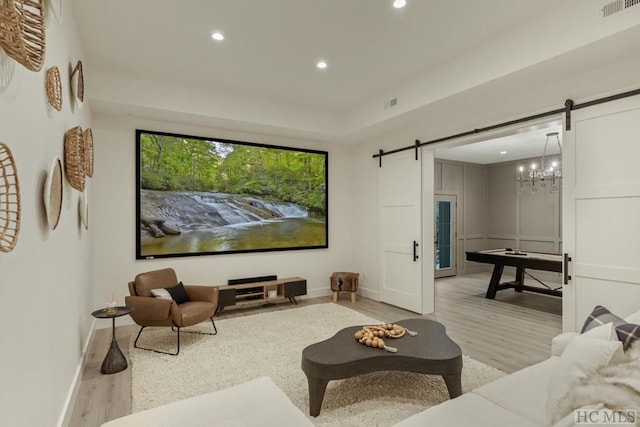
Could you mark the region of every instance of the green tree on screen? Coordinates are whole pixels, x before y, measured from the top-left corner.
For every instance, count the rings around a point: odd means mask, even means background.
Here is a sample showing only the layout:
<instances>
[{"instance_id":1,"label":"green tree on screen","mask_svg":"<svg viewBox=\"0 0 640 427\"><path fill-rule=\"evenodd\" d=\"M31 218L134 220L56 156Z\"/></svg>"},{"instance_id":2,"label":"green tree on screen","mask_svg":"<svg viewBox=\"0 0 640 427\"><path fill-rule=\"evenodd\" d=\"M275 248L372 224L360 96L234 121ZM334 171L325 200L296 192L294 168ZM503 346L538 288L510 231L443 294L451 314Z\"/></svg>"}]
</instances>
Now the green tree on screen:
<instances>
[{"instance_id":1,"label":"green tree on screen","mask_svg":"<svg viewBox=\"0 0 640 427\"><path fill-rule=\"evenodd\" d=\"M241 144L237 144L147 133L141 133L140 138L141 170L141 188L146 189L168 191L207 191L256 196L269 200L291 202L306 206L312 213L326 215L325 185L325 156L321 154Z\"/></svg>"}]
</instances>

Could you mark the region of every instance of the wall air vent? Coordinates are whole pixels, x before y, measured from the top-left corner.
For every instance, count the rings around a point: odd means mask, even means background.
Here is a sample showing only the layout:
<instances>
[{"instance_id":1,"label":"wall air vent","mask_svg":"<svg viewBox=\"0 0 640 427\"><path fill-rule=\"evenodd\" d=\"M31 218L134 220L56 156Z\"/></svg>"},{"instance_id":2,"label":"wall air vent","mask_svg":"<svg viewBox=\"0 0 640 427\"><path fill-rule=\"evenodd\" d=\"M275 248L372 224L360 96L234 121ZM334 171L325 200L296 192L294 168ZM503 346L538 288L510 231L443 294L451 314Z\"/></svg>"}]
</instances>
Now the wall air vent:
<instances>
[{"instance_id":1,"label":"wall air vent","mask_svg":"<svg viewBox=\"0 0 640 427\"><path fill-rule=\"evenodd\" d=\"M640 5L640 0L615 0L611 2L604 5L601 12L603 18L607 18L618 13L628 9L635 6Z\"/></svg>"}]
</instances>

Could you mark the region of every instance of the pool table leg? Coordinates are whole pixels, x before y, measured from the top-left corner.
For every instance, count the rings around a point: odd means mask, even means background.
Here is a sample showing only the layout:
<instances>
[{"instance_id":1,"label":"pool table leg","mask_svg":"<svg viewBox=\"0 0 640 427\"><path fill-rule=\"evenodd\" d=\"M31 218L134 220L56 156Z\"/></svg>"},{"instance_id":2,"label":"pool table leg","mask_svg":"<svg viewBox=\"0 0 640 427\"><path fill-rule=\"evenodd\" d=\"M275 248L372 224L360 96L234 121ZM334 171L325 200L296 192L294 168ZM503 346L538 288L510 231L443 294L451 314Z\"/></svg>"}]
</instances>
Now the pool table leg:
<instances>
[{"instance_id":1,"label":"pool table leg","mask_svg":"<svg viewBox=\"0 0 640 427\"><path fill-rule=\"evenodd\" d=\"M494 299L496 295L502 274L504 269L504 265L496 264L494 267L490 282L485 298L490 299Z\"/></svg>"},{"instance_id":2,"label":"pool table leg","mask_svg":"<svg viewBox=\"0 0 640 427\"><path fill-rule=\"evenodd\" d=\"M515 282L514 290L517 292L521 292L523 291L524 279L524 268L518 267L516 271Z\"/></svg>"}]
</instances>

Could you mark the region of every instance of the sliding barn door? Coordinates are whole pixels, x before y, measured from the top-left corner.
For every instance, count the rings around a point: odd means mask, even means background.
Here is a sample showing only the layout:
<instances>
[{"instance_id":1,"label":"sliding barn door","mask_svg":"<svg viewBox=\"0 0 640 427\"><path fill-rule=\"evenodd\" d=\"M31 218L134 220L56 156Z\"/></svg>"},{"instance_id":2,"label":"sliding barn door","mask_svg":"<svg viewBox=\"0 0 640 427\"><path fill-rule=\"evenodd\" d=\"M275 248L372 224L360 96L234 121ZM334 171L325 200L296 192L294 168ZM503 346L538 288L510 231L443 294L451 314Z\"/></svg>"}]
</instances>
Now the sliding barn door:
<instances>
[{"instance_id":1,"label":"sliding barn door","mask_svg":"<svg viewBox=\"0 0 640 427\"><path fill-rule=\"evenodd\" d=\"M410 150L382 157L382 166L379 170L379 203L381 258L381 301L418 313L422 313L422 261L421 256L422 248L421 235L421 162L415 159L415 151Z\"/></svg>"},{"instance_id":2,"label":"sliding barn door","mask_svg":"<svg viewBox=\"0 0 640 427\"><path fill-rule=\"evenodd\" d=\"M572 276L563 289L563 330L579 330L588 314L595 305L602 305L623 316L638 310L640 297L640 97L637 96L582 109L572 112L571 130L565 133L563 153L563 250L571 259L564 274Z\"/></svg>"}]
</instances>

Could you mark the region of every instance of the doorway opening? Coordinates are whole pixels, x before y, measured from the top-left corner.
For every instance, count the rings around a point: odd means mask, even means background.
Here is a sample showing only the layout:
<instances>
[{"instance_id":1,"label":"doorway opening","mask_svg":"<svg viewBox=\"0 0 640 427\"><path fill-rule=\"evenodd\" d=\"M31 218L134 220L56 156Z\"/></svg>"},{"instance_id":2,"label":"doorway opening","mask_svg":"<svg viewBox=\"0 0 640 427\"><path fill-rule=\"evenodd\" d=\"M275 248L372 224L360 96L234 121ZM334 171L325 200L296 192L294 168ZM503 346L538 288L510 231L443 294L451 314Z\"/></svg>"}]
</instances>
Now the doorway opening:
<instances>
[{"instance_id":1,"label":"doorway opening","mask_svg":"<svg viewBox=\"0 0 640 427\"><path fill-rule=\"evenodd\" d=\"M493 266L466 260L466 252L506 249L532 253L562 254L562 185L561 171L562 161L562 121L554 121L506 131L490 139L454 143L434 149L434 273L435 278L456 276L477 281L477 294L472 295L482 299L486 296ZM501 289L495 299L526 306L530 300L532 308L561 314L562 300L556 296L541 295L530 292L516 292L512 289ZM558 287L561 282L560 273L527 269L525 276L526 285ZM450 223L450 204L438 198L453 194L457 195L456 218ZM553 183L539 172L542 164L553 168ZM516 268L505 267L502 277L505 283L516 275ZM550 144L548 134L558 133L558 144ZM532 181L524 182L530 176Z\"/></svg>"}]
</instances>

